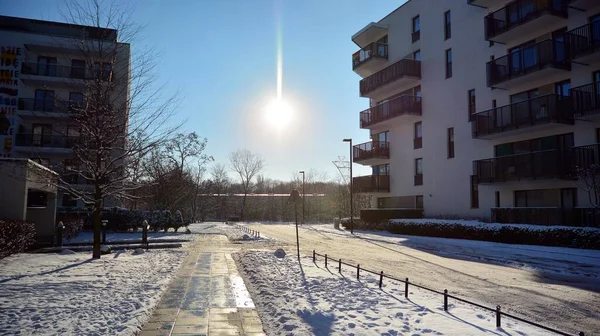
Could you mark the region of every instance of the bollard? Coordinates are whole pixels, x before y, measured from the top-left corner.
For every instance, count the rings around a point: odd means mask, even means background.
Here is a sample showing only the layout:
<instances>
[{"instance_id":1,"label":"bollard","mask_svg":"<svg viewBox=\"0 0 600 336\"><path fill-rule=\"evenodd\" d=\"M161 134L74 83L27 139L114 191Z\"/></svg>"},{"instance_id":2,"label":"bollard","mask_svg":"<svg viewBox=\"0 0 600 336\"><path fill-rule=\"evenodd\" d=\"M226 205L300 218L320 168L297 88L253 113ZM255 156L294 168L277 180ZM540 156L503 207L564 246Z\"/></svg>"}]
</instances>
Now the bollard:
<instances>
[{"instance_id":1,"label":"bollard","mask_svg":"<svg viewBox=\"0 0 600 336\"><path fill-rule=\"evenodd\" d=\"M384 273L382 270L380 274L379 286L380 290L382 288L383 280Z\"/></svg>"},{"instance_id":2,"label":"bollard","mask_svg":"<svg viewBox=\"0 0 600 336\"><path fill-rule=\"evenodd\" d=\"M357 281L359 279L360 273L360 266L358 263L357 268Z\"/></svg>"},{"instance_id":3,"label":"bollard","mask_svg":"<svg viewBox=\"0 0 600 336\"><path fill-rule=\"evenodd\" d=\"M342 261L343 260L339 259L339 264L338 266L339 272L341 275L342 269Z\"/></svg>"},{"instance_id":4,"label":"bollard","mask_svg":"<svg viewBox=\"0 0 600 336\"><path fill-rule=\"evenodd\" d=\"M496 327L499 328L501 327L501 306L499 305L497 305L496 310Z\"/></svg>"},{"instance_id":5,"label":"bollard","mask_svg":"<svg viewBox=\"0 0 600 336\"><path fill-rule=\"evenodd\" d=\"M328 258L326 253L325 256L325 268L328 268Z\"/></svg>"},{"instance_id":6,"label":"bollard","mask_svg":"<svg viewBox=\"0 0 600 336\"><path fill-rule=\"evenodd\" d=\"M444 311L448 311L448 291L446 288L444 291Z\"/></svg>"},{"instance_id":7,"label":"bollard","mask_svg":"<svg viewBox=\"0 0 600 336\"><path fill-rule=\"evenodd\" d=\"M409 282L409 278L406 278L405 283L405 298L408 298Z\"/></svg>"},{"instance_id":8,"label":"bollard","mask_svg":"<svg viewBox=\"0 0 600 336\"><path fill-rule=\"evenodd\" d=\"M106 244L106 236L107 224L108 220L102 220L102 244Z\"/></svg>"},{"instance_id":9,"label":"bollard","mask_svg":"<svg viewBox=\"0 0 600 336\"><path fill-rule=\"evenodd\" d=\"M57 226L57 239L56 237L57 246L62 247L64 225L62 221L60 221Z\"/></svg>"},{"instance_id":10,"label":"bollard","mask_svg":"<svg viewBox=\"0 0 600 336\"><path fill-rule=\"evenodd\" d=\"M313 263L317 262L316 261L316 253L314 249L313 251Z\"/></svg>"}]
</instances>

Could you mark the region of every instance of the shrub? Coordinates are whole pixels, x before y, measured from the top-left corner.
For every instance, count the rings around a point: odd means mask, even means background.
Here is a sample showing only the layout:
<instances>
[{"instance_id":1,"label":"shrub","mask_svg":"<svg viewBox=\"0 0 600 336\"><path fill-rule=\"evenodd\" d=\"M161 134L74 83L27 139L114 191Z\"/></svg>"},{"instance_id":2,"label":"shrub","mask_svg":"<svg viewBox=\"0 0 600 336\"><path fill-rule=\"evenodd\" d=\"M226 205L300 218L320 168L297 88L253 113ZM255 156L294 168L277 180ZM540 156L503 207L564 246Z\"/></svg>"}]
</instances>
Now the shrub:
<instances>
[{"instance_id":1,"label":"shrub","mask_svg":"<svg viewBox=\"0 0 600 336\"><path fill-rule=\"evenodd\" d=\"M399 234L477 240L513 244L542 245L577 248L600 249L600 229L559 226L548 226L517 224L484 223L476 221L442 220L429 219L417 220L404 219L400 220L391 220L387 228L388 232Z\"/></svg>"},{"instance_id":2,"label":"shrub","mask_svg":"<svg viewBox=\"0 0 600 336\"><path fill-rule=\"evenodd\" d=\"M83 229L83 221L81 220L71 220L67 221L63 221L64 228L63 233L63 239L65 239L68 241L78 236L79 232Z\"/></svg>"},{"instance_id":3,"label":"shrub","mask_svg":"<svg viewBox=\"0 0 600 336\"><path fill-rule=\"evenodd\" d=\"M4 220L0 219L0 260L12 254L23 252L35 242L35 224L17 220Z\"/></svg>"}]
</instances>

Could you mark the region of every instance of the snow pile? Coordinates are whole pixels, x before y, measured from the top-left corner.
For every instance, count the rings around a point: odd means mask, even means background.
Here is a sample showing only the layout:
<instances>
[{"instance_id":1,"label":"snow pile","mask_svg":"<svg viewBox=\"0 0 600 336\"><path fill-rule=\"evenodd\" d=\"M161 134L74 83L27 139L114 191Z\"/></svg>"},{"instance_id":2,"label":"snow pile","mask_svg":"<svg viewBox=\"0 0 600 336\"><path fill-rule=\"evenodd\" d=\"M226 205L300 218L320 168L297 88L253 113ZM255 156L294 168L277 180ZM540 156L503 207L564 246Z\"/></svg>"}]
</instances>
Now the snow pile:
<instances>
[{"instance_id":1,"label":"snow pile","mask_svg":"<svg viewBox=\"0 0 600 336\"><path fill-rule=\"evenodd\" d=\"M33 334L56 335L134 335L137 331L149 318L153 309L174 273L184 259L187 253L181 250L155 250L141 255L123 251L97 259L90 259L90 253L79 253L72 255L42 254L18 254L0 261L0 335L29 335Z\"/></svg>"},{"instance_id":2,"label":"snow pile","mask_svg":"<svg viewBox=\"0 0 600 336\"><path fill-rule=\"evenodd\" d=\"M63 250L58 254L63 255L72 255L77 253L72 250L68 249L65 249Z\"/></svg>"},{"instance_id":3,"label":"snow pile","mask_svg":"<svg viewBox=\"0 0 600 336\"><path fill-rule=\"evenodd\" d=\"M489 230L496 230L496 231L507 228L525 229L535 231L564 230L577 230L595 232L600 232L600 228L584 227L560 226L550 226L527 224L491 223L482 222L474 220L459 220L437 219L392 219L389 224L400 224L423 225L429 225L433 224L444 225L458 225L476 228L481 228Z\"/></svg>"},{"instance_id":4,"label":"snow pile","mask_svg":"<svg viewBox=\"0 0 600 336\"><path fill-rule=\"evenodd\" d=\"M419 290L415 287L411 288L409 300L405 299L403 285L386 280L382 291L377 287L378 277L369 275L362 275L360 281L355 279L356 269L347 267L344 276L338 275L335 269L328 270L315 266L310 259L303 258L301 267L295 258L279 258L268 252L248 252L235 257L247 278L246 283L261 317L266 333L274 335L292 334L297 335L422 335L462 335L499 334L547 335L547 332L504 318L502 329L496 329L494 315L457 302L450 302L448 313L443 311L441 296Z\"/></svg>"}]
</instances>

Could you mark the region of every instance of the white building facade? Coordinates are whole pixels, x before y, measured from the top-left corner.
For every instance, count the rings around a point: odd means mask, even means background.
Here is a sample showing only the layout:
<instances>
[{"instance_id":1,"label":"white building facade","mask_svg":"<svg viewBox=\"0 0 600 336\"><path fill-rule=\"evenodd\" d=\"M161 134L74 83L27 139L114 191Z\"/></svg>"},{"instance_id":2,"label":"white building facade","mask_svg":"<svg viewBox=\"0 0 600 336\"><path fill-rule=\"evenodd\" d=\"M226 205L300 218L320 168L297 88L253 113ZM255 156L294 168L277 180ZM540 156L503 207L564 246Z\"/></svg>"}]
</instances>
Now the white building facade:
<instances>
[{"instance_id":1,"label":"white building facade","mask_svg":"<svg viewBox=\"0 0 600 336\"><path fill-rule=\"evenodd\" d=\"M79 188L90 188L89 183L75 172L79 164L74 156L73 147L81 138L80 131L82 126L75 123L70 116L83 108L86 100L86 93L100 75L104 81L118 81L111 99L124 105L129 98L129 83L128 79L130 64L130 49L128 44L118 42L116 30L21 18L0 16L0 157L15 158L28 158L59 173L63 181ZM97 60L94 64L90 51L98 46L110 47L118 46L119 51L112 61ZM83 207L83 202L75 199L66 193L59 193L57 203L58 207ZM126 125L128 116L123 112L122 123Z\"/></svg>"},{"instance_id":2,"label":"white building facade","mask_svg":"<svg viewBox=\"0 0 600 336\"><path fill-rule=\"evenodd\" d=\"M354 146L354 163L372 166L374 175L354 178L355 190L374 195L372 209L423 208L425 216L475 217L514 222L525 221L557 223L573 219L565 215L575 208L591 206L588 194L576 177L576 168L597 163L600 121L600 83L600 2L591 0L410 0L378 22L370 23L351 38L361 49L353 55L353 70L362 77L360 84L361 96L370 99L370 108L360 113L361 128L370 131L371 141Z\"/></svg>"}]
</instances>

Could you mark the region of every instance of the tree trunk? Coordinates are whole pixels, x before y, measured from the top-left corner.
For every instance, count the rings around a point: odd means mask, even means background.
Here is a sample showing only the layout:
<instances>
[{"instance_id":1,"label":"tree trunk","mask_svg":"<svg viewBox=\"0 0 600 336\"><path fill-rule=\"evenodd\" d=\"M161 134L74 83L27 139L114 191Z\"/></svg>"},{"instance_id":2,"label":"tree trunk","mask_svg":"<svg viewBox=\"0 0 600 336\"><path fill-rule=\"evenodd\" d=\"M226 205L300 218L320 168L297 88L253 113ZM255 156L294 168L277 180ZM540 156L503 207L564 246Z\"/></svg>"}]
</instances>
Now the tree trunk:
<instances>
[{"instance_id":1,"label":"tree trunk","mask_svg":"<svg viewBox=\"0 0 600 336\"><path fill-rule=\"evenodd\" d=\"M97 259L101 258L101 211L102 201L99 188L96 188L95 193L94 201L93 218L93 253L92 258Z\"/></svg>"}]
</instances>

